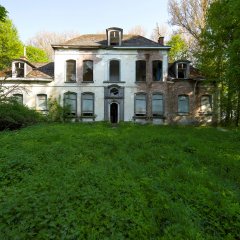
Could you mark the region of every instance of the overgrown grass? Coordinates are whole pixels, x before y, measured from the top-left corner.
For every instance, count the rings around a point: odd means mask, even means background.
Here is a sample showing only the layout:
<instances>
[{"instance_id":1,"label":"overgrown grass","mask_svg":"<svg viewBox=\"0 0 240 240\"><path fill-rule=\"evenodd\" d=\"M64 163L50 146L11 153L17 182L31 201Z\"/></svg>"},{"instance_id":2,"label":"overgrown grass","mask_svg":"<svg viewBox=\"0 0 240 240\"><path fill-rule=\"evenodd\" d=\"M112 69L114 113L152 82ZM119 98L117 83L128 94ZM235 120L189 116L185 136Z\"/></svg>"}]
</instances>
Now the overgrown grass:
<instances>
[{"instance_id":1,"label":"overgrown grass","mask_svg":"<svg viewBox=\"0 0 240 240\"><path fill-rule=\"evenodd\" d=\"M0 132L0 239L137 239L240 239L240 134L239 130L220 131L214 128L144 126L129 124L122 124L116 128L104 123L94 124L73 124L69 123L32 126L15 132Z\"/></svg>"}]
</instances>

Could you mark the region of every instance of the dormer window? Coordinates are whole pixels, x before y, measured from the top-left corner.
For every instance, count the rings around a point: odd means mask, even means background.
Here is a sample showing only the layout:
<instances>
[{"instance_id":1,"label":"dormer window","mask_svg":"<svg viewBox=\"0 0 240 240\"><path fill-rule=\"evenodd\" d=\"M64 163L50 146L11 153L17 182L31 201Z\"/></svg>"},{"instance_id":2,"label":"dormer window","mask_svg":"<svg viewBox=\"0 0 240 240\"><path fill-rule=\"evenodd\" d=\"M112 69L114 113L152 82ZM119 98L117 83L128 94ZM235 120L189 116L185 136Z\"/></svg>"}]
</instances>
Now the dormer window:
<instances>
[{"instance_id":1,"label":"dormer window","mask_svg":"<svg viewBox=\"0 0 240 240\"><path fill-rule=\"evenodd\" d=\"M109 46L121 46L122 40L123 30L120 28L112 27L114 28L109 28L106 30L107 34L108 47Z\"/></svg>"},{"instance_id":2,"label":"dormer window","mask_svg":"<svg viewBox=\"0 0 240 240\"><path fill-rule=\"evenodd\" d=\"M16 76L17 78L24 77L24 63L22 62L19 62L15 63L15 68Z\"/></svg>"},{"instance_id":3,"label":"dormer window","mask_svg":"<svg viewBox=\"0 0 240 240\"><path fill-rule=\"evenodd\" d=\"M188 64L186 63L178 63L177 66L177 78L185 79L188 78Z\"/></svg>"}]
</instances>

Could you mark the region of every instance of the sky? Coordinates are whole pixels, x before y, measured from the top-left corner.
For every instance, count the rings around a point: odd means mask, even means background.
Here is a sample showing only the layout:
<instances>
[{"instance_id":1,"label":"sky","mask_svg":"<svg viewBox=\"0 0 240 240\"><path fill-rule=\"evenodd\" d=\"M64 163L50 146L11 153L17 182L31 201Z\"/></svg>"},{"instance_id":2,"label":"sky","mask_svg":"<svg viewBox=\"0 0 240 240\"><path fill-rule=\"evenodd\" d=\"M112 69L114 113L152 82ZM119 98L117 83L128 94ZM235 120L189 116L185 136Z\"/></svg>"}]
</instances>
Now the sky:
<instances>
[{"instance_id":1,"label":"sky","mask_svg":"<svg viewBox=\"0 0 240 240\"><path fill-rule=\"evenodd\" d=\"M157 23L160 25L167 24L169 17L168 18L167 4L168 0L122 0L113 2L113 0L90 0L86 1L80 0L69 0L65 1L61 0L41 0L37 1L31 0L0 0L0 5L4 6L8 12L8 16L12 20L18 31L21 40L25 43L39 32L45 31L62 33L63 32L76 32L80 34L91 34L103 32L109 27L118 27L123 28L123 32L127 32L135 26L140 24L147 32L147 37L151 37L150 36Z\"/></svg>"}]
</instances>

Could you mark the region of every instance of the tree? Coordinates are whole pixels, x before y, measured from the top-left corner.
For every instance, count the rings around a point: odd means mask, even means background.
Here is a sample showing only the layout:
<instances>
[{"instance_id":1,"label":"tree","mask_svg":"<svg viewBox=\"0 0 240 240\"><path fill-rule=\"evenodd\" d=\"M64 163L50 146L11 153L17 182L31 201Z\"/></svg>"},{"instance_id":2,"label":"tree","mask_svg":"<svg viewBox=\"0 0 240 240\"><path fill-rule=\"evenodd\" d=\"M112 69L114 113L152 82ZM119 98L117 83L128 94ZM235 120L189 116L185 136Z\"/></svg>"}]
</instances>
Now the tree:
<instances>
[{"instance_id":1,"label":"tree","mask_svg":"<svg viewBox=\"0 0 240 240\"><path fill-rule=\"evenodd\" d=\"M7 13L8 13L6 9L1 5L0 6L0 21L5 21L6 17L7 17Z\"/></svg>"},{"instance_id":2,"label":"tree","mask_svg":"<svg viewBox=\"0 0 240 240\"><path fill-rule=\"evenodd\" d=\"M27 46L26 48L27 58L30 62L48 62L49 60L47 55L45 51L36 47L31 46Z\"/></svg>"},{"instance_id":3,"label":"tree","mask_svg":"<svg viewBox=\"0 0 240 240\"><path fill-rule=\"evenodd\" d=\"M147 32L145 28L140 25L137 25L135 26L129 30L128 34L136 35L145 36L146 36L146 32Z\"/></svg>"},{"instance_id":4,"label":"tree","mask_svg":"<svg viewBox=\"0 0 240 240\"><path fill-rule=\"evenodd\" d=\"M156 41L157 42L159 38L159 37L163 37L164 35L164 37L168 35L168 31L167 26L163 25L158 25L160 24L156 23L156 27L153 30L150 38L154 41Z\"/></svg>"},{"instance_id":5,"label":"tree","mask_svg":"<svg viewBox=\"0 0 240 240\"><path fill-rule=\"evenodd\" d=\"M45 51L49 59L53 59L53 50L51 46L53 44L60 44L70 39L79 35L79 34L72 32L59 33L51 32L39 32L32 38L28 41L28 45L36 47L41 49Z\"/></svg>"},{"instance_id":6,"label":"tree","mask_svg":"<svg viewBox=\"0 0 240 240\"><path fill-rule=\"evenodd\" d=\"M171 39L166 43L167 45L171 46L171 49L169 53L169 58L170 62L173 62L180 59L188 59L188 47L185 41L181 36L180 34L175 34L177 35L172 35Z\"/></svg>"},{"instance_id":7,"label":"tree","mask_svg":"<svg viewBox=\"0 0 240 240\"><path fill-rule=\"evenodd\" d=\"M10 19L6 19L4 22L0 22L0 70L7 67L11 63L12 59L17 58L19 58L23 52L23 46L19 38L17 30Z\"/></svg>"}]
</instances>

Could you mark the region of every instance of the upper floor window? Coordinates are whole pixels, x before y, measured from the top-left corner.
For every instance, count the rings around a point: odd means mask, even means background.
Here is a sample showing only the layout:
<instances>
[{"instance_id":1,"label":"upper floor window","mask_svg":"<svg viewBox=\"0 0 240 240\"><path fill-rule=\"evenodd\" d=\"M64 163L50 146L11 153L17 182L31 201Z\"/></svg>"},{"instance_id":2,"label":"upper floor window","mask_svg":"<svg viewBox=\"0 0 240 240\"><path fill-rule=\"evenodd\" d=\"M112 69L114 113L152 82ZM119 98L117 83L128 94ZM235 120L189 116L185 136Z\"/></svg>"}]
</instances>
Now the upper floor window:
<instances>
[{"instance_id":1,"label":"upper floor window","mask_svg":"<svg viewBox=\"0 0 240 240\"><path fill-rule=\"evenodd\" d=\"M177 66L177 78L181 78L184 79L188 77L188 67L187 63L178 63Z\"/></svg>"},{"instance_id":2,"label":"upper floor window","mask_svg":"<svg viewBox=\"0 0 240 240\"><path fill-rule=\"evenodd\" d=\"M162 61L158 60L156 60L152 62L152 67L153 81L161 81L162 79Z\"/></svg>"},{"instance_id":3,"label":"upper floor window","mask_svg":"<svg viewBox=\"0 0 240 240\"><path fill-rule=\"evenodd\" d=\"M66 82L69 82L76 81L76 61L74 60L67 60L66 63Z\"/></svg>"},{"instance_id":4,"label":"upper floor window","mask_svg":"<svg viewBox=\"0 0 240 240\"><path fill-rule=\"evenodd\" d=\"M152 115L154 116L158 116L163 114L163 95L159 93L160 94L156 93L152 95Z\"/></svg>"},{"instance_id":5,"label":"upper floor window","mask_svg":"<svg viewBox=\"0 0 240 240\"><path fill-rule=\"evenodd\" d=\"M119 31L111 31L110 34L110 45L119 45L120 37Z\"/></svg>"},{"instance_id":6,"label":"upper floor window","mask_svg":"<svg viewBox=\"0 0 240 240\"><path fill-rule=\"evenodd\" d=\"M135 96L135 116L146 116L147 111L146 110L147 103L146 100L146 96L148 96L144 93L137 93Z\"/></svg>"},{"instance_id":7,"label":"upper floor window","mask_svg":"<svg viewBox=\"0 0 240 240\"><path fill-rule=\"evenodd\" d=\"M15 63L16 78L17 77L24 77L25 73L24 68L24 63L22 62L19 62Z\"/></svg>"},{"instance_id":8,"label":"upper floor window","mask_svg":"<svg viewBox=\"0 0 240 240\"><path fill-rule=\"evenodd\" d=\"M84 60L83 63L83 81L89 82L87 81L93 81L93 61L89 60Z\"/></svg>"},{"instance_id":9,"label":"upper floor window","mask_svg":"<svg viewBox=\"0 0 240 240\"><path fill-rule=\"evenodd\" d=\"M38 94L37 97L37 110L42 111L47 111L47 95L45 94Z\"/></svg>"},{"instance_id":10,"label":"upper floor window","mask_svg":"<svg viewBox=\"0 0 240 240\"><path fill-rule=\"evenodd\" d=\"M206 113L211 113L212 111L212 96L210 95L203 95L201 98L201 112Z\"/></svg>"},{"instance_id":11,"label":"upper floor window","mask_svg":"<svg viewBox=\"0 0 240 240\"><path fill-rule=\"evenodd\" d=\"M94 93L82 93L82 116L94 116Z\"/></svg>"},{"instance_id":12,"label":"upper floor window","mask_svg":"<svg viewBox=\"0 0 240 240\"><path fill-rule=\"evenodd\" d=\"M76 116L77 114L77 94L73 92L68 92L64 94L64 107L67 107L68 108L68 112L67 114L71 116Z\"/></svg>"},{"instance_id":13,"label":"upper floor window","mask_svg":"<svg viewBox=\"0 0 240 240\"><path fill-rule=\"evenodd\" d=\"M178 113L183 114L188 114L189 112L189 96L187 95L179 95L178 98Z\"/></svg>"},{"instance_id":14,"label":"upper floor window","mask_svg":"<svg viewBox=\"0 0 240 240\"><path fill-rule=\"evenodd\" d=\"M146 61L142 60L138 60L137 62L136 60L136 81L146 81Z\"/></svg>"},{"instance_id":15,"label":"upper floor window","mask_svg":"<svg viewBox=\"0 0 240 240\"><path fill-rule=\"evenodd\" d=\"M107 37L108 46L121 46L123 33L123 29L115 27L111 27L111 28L106 29Z\"/></svg>"},{"instance_id":16,"label":"upper floor window","mask_svg":"<svg viewBox=\"0 0 240 240\"><path fill-rule=\"evenodd\" d=\"M109 80L113 82L117 82L120 81L120 61L118 60L112 60L110 61L109 72Z\"/></svg>"},{"instance_id":17,"label":"upper floor window","mask_svg":"<svg viewBox=\"0 0 240 240\"><path fill-rule=\"evenodd\" d=\"M13 97L15 101L22 105L23 103L23 94L13 94Z\"/></svg>"}]
</instances>

